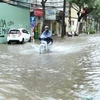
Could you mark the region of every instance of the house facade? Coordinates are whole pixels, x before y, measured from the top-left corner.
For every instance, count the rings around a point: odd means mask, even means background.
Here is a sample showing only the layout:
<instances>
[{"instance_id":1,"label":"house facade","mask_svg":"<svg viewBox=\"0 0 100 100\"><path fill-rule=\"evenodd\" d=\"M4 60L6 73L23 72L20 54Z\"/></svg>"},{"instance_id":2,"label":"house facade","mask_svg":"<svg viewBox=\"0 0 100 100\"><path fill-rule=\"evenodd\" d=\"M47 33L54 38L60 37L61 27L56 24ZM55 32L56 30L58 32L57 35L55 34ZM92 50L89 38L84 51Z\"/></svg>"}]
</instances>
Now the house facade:
<instances>
[{"instance_id":1,"label":"house facade","mask_svg":"<svg viewBox=\"0 0 100 100\"><path fill-rule=\"evenodd\" d=\"M59 0L48 0L45 4L46 8L45 10L46 14L45 17L46 23L50 28L50 29L53 34L58 34L56 35L61 36L62 32L62 15L63 14L59 13L63 11L63 1ZM69 6L67 2L66 4L65 19L66 28L66 32L72 31L76 31L77 23L77 18L78 18L77 14L77 10L71 7L71 27L69 27L69 12L68 14L69 10ZM38 30L39 28L39 34L41 34L41 31L40 31L42 27L43 21L42 16L35 15L36 17L36 23L38 27L39 25ZM41 2L41 0L34 0L33 4L36 6L33 6L33 10L35 11L37 7L38 8L42 9ZM74 7L78 9L78 7L76 6Z\"/></svg>"},{"instance_id":2,"label":"house facade","mask_svg":"<svg viewBox=\"0 0 100 100\"><path fill-rule=\"evenodd\" d=\"M41 33L43 22L43 11L41 3L41 0L15 0L15 1L17 5L15 6L19 8L17 9L23 9L23 10L27 9L28 12L27 13L23 12L22 13L21 17L20 18L24 16L24 18L28 18L28 19L26 22L23 18L19 23L17 20L18 24L17 26L21 27L25 27L26 26L24 26L21 24L20 24L22 20L25 24L25 22L32 25L29 26L28 24L29 27L26 28L30 28L31 29L31 33L32 33L34 29L36 34L36 38L38 38L38 37ZM59 36L61 36L62 32L62 14L59 13L63 11L63 1L59 0L47 0L46 5L45 3L46 8L45 10L46 14L45 17L46 23L49 27L51 31L54 35L57 34ZM77 23L77 11L73 8L71 8L71 27L69 27L69 7L68 3L66 3L65 20L66 28L66 32L72 31L76 31ZM34 14L31 16L29 16L29 13L31 12ZM28 7L30 7L30 11L29 11ZM21 7L21 6L25 6L26 7ZM9 27L13 27L15 26L11 26ZM11 6L13 5L8 5ZM16 26L15 23L14 25ZM13 7L15 7L14 5ZM16 15L15 13L14 15ZM29 20L30 18L30 22ZM17 2L18 1L20 2ZM21 13L21 10L20 11Z\"/></svg>"},{"instance_id":3,"label":"house facade","mask_svg":"<svg viewBox=\"0 0 100 100\"><path fill-rule=\"evenodd\" d=\"M69 8L69 4L68 3L66 10L67 12L68 10L67 14L68 13L66 16L65 20L66 26L66 32L74 31L75 33L76 29L78 20L78 16L77 13L79 9L77 5L73 4L72 3L71 8ZM69 11L70 9L70 13L69 15ZM69 21L69 17L70 15L70 19ZM72 22L69 22L70 21Z\"/></svg>"},{"instance_id":4,"label":"house facade","mask_svg":"<svg viewBox=\"0 0 100 100\"><path fill-rule=\"evenodd\" d=\"M0 43L4 43L7 42L7 37L8 31L12 28L21 28L22 27L27 29L30 30L30 9L28 8L14 5L5 3L0 3Z\"/></svg>"}]
</instances>

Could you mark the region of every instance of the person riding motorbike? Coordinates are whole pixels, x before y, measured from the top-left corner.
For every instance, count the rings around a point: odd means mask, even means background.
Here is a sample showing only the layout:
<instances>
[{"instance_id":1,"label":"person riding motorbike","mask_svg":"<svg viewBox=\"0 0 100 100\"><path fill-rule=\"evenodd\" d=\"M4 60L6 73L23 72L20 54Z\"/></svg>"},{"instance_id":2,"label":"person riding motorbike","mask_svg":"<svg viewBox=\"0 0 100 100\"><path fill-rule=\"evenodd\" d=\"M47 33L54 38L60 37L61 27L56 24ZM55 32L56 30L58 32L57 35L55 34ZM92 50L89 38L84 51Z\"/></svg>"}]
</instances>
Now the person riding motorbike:
<instances>
[{"instance_id":1,"label":"person riding motorbike","mask_svg":"<svg viewBox=\"0 0 100 100\"><path fill-rule=\"evenodd\" d=\"M50 31L48 26L45 26L45 29L39 38L39 39L42 43L44 40L47 44L52 43L53 43L52 35L51 31Z\"/></svg>"}]
</instances>

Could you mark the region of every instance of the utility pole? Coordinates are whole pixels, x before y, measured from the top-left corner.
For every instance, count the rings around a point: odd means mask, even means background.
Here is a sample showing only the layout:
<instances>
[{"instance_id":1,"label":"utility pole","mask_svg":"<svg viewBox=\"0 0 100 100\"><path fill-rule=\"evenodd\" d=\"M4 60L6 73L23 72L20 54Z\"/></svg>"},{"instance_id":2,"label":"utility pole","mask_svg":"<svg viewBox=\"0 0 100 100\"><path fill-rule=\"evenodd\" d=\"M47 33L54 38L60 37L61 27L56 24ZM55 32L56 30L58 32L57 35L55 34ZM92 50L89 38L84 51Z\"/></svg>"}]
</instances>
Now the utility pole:
<instances>
[{"instance_id":1,"label":"utility pole","mask_svg":"<svg viewBox=\"0 0 100 100\"><path fill-rule=\"evenodd\" d=\"M65 14L66 4L66 0L64 0L63 5L63 9L62 22L62 32L61 37L63 38L65 34L66 30L65 32L66 29L64 28L66 28L65 23Z\"/></svg>"},{"instance_id":2,"label":"utility pole","mask_svg":"<svg viewBox=\"0 0 100 100\"><path fill-rule=\"evenodd\" d=\"M43 19L42 32L43 32L45 24L45 3L48 1L46 0L42 0L41 5L42 3L43 13Z\"/></svg>"},{"instance_id":3,"label":"utility pole","mask_svg":"<svg viewBox=\"0 0 100 100\"><path fill-rule=\"evenodd\" d=\"M71 30L71 3L69 3L69 27Z\"/></svg>"}]
</instances>

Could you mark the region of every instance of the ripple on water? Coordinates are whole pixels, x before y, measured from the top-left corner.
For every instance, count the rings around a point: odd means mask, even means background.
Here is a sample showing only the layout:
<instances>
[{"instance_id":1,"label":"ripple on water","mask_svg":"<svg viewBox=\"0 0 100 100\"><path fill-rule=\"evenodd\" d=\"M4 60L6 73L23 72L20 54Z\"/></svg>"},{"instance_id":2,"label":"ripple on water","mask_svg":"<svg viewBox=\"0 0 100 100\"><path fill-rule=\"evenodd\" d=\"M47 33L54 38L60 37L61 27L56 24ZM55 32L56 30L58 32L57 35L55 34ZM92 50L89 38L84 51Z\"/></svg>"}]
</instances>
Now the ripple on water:
<instances>
[{"instance_id":1,"label":"ripple on water","mask_svg":"<svg viewBox=\"0 0 100 100\"><path fill-rule=\"evenodd\" d=\"M77 46L71 45L60 45L54 44L51 49L52 52L55 52L61 54L59 53L64 54L66 54L74 52L77 52L83 49L83 47L81 46L75 45Z\"/></svg>"},{"instance_id":2,"label":"ripple on water","mask_svg":"<svg viewBox=\"0 0 100 100\"><path fill-rule=\"evenodd\" d=\"M5 55L0 55L0 58L5 59L12 59L14 57L12 55L8 55L4 54Z\"/></svg>"},{"instance_id":3,"label":"ripple on water","mask_svg":"<svg viewBox=\"0 0 100 100\"><path fill-rule=\"evenodd\" d=\"M35 99L35 95L30 91L26 88L21 85L15 84L2 84L4 85L0 85L0 97L1 99L0 100L34 100ZM20 99L20 97L21 97L21 98Z\"/></svg>"}]
</instances>

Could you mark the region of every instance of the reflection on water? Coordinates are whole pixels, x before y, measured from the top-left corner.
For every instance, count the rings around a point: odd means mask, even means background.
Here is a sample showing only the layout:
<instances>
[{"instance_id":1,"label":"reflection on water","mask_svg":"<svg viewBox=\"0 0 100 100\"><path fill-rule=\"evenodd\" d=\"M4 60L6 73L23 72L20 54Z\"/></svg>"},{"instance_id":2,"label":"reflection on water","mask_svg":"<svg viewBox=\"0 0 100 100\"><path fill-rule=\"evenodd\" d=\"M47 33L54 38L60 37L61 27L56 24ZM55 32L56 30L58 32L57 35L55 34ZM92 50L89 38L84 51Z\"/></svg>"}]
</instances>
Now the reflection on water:
<instances>
[{"instance_id":1,"label":"reflection on water","mask_svg":"<svg viewBox=\"0 0 100 100\"><path fill-rule=\"evenodd\" d=\"M99 87L100 89L100 77L99 79L100 73L100 48L99 43L100 45L100 39L97 33L96 35L80 36L72 38L67 38L63 41L55 42L53 44L50 52L46 53L40 55L38 52L39 44L35 43L36 44L28 43L23 44L25 45L16 44L18 45L13 44L9 45L2 44L0 50L0 61L1 65L0 70L0 100L81 100L82 97L89 97L89 96L94 98L94 100L99 100L100 92Z\"/></svg>"}]
</instances>

